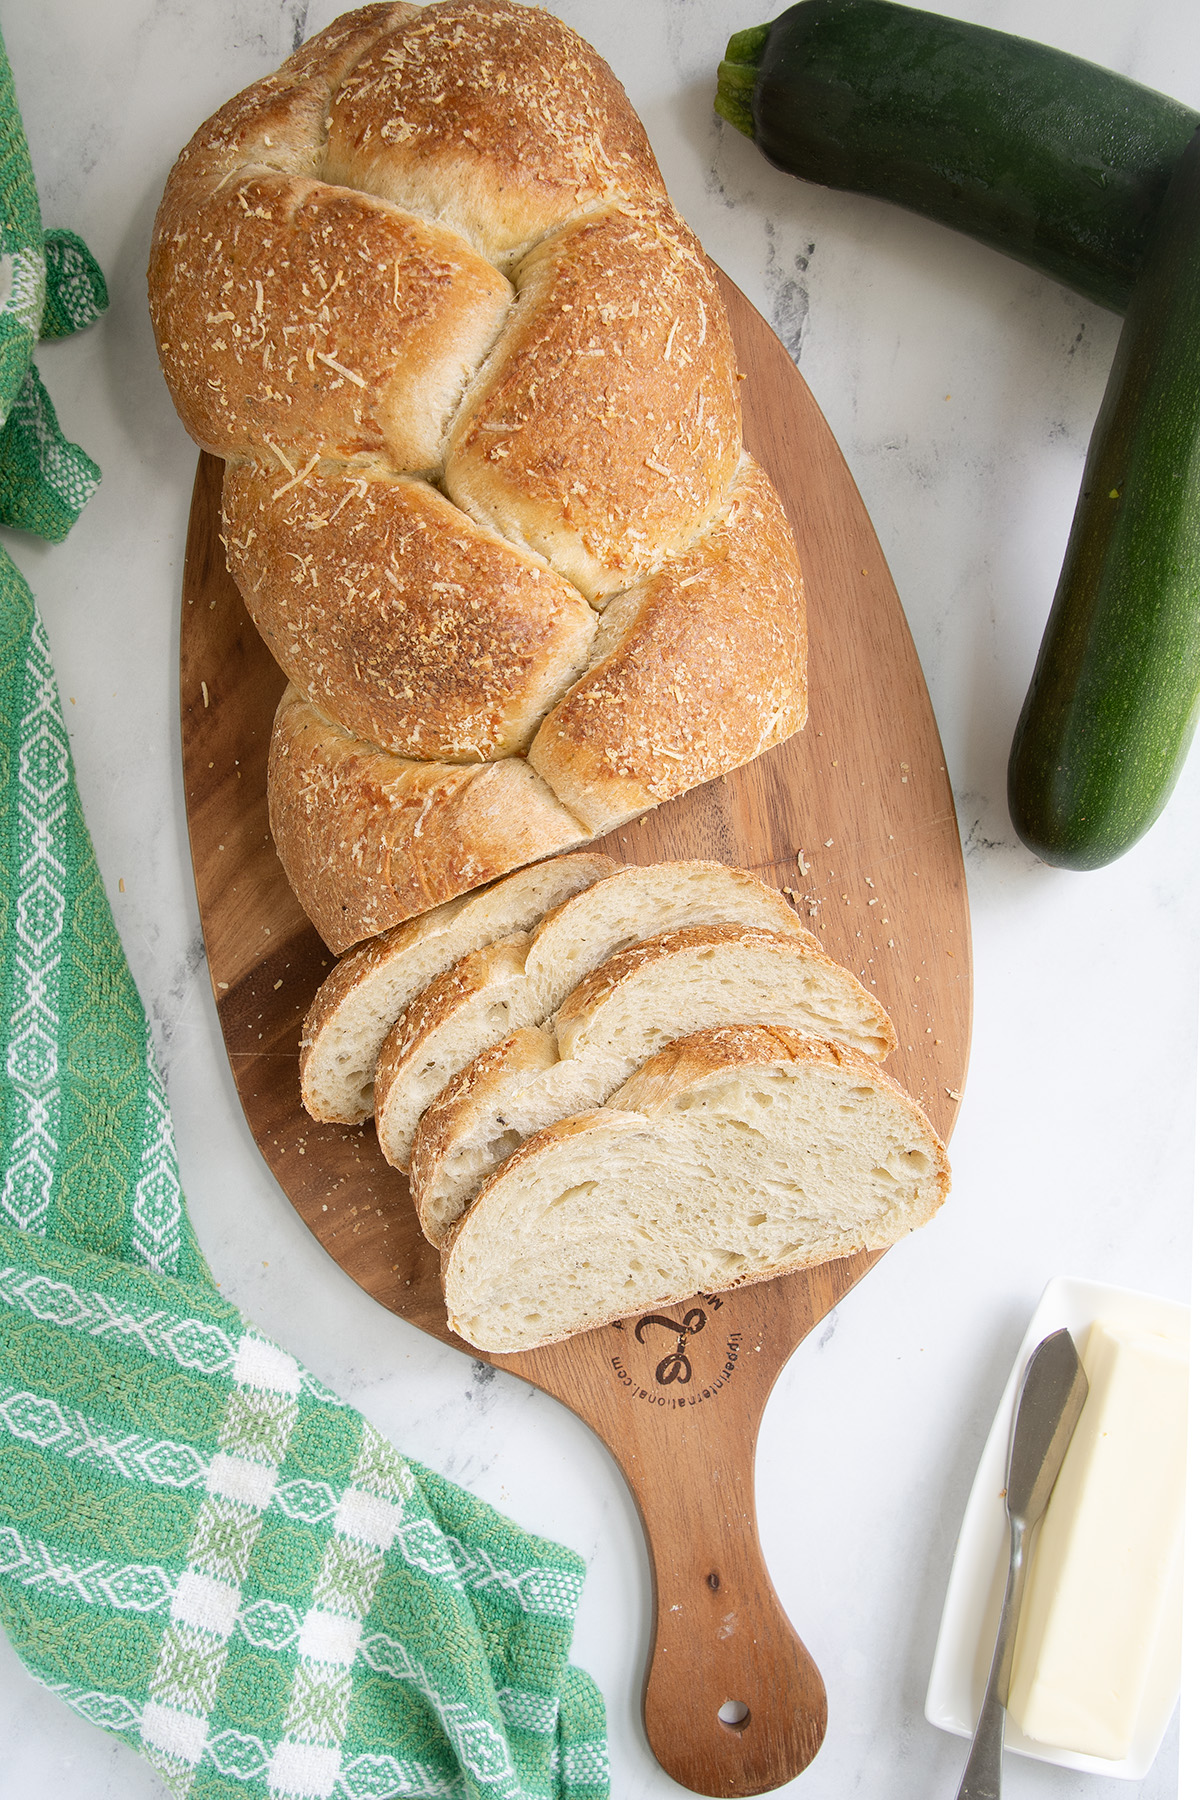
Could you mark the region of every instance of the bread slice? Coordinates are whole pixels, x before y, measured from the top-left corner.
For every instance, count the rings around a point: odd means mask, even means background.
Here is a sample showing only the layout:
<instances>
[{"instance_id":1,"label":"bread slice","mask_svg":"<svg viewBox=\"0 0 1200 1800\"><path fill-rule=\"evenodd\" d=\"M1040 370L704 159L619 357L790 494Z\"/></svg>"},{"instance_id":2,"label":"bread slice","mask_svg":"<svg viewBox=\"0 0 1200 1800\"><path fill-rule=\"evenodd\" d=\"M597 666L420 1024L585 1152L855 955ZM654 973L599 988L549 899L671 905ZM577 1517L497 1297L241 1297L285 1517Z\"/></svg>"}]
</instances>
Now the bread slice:
<instances>
[{"instance_id":1,"label":"bread slice","mask_svg":"<svg viewBox=\"0 0 1200 1800\"><path fill-rule=\"evenodd\" d=\"M375 1068L382 1042L401 1013L425 987L467 953L517 932L526 932L574 894L617 870L618 864L601 853L579 852L516 871L486 888L446 902L344 955L319 989L302 1027L300 1074L302 1100L310 1115L321 1122L357 1124L373 1113Z\"/></svg>"},{"instance_id":2,"label":"bread slice","mask_svg":"<svg viewBox=\"0 0 1200 1800\"><path fill-rule=\"evenodd\" d=\"M776 1025L849 1044L871 1059L880 1060L895 1046L895 1033L883 1008L846 969L809 944L775 933L727 925L684 929L651 938L610 959L575 988L549 1025L517 1031L491 1054L473 1061L441 1092L420 1123L413 1149L411 1191L423 1232L440 1245L480 1186L523 1139L563 1118L600 1106L639 1066L668 1043L702 1029L729 1025Z\"/></svg>"},{"instance_id":3,"label":"bread slice","mask_svg":"<svg viewBox=\"0 0 1200 1800\"><path fill-rule=\"evenodd\" d=\"M869 1058L843 1046L782 1030L733 1027L695 1033L663 1051L632 1077L604 1108L560 1122L527 1141L489 1181L458 1226L443 1256L443 1279L450 1327L474 1347L498 1354L525 1351L627 1316L867 1250L883 1249L931 1218L949 1190L949 1167L944 1147L918 1105Z\"/></svg>"},{"instance_id":4,"label":"bread slice","mask_svg":"<svg viewBox=\"0 0 1200 1800\"><path fill-rule=\"evenodd\" d=\"M818 944L780 893L743 871L704 861L621 866L600 853L578 852L518 872L469 897L447 903L347 954L323 983L306 1018L302 1041L301 1080L303 1103L315 1119L357 1124L375 1111L375 1066L387 1033L420 992L464 955L510 934L537 930L527 969L539 997L529 1017L542 1020L558 1008L576 982L620 948L674 926L728 921L761 926ZM481 1036L464 1061L505 1033Z\"/></svg>"},{"instance_id":5,"label":"bread slice","mask_svg":"<svg viewBox=\"0 0 1200 1800\"><path fill-rule=\"evenodd\" d=\"M376 1069L376 1129L382 1154L396 1169L407 1171L413 1138L422 1113L446 1083L447 1076L473 1059L478 1045L490 1043L533 1021L534 992L525 975L525 960L530 941L529 934L517 934L469 954L429 985L404 1013L386 1037Z\"/></svg>"},{"instance_id":6,"label":"bread slice","mask_svg":"<svg viewBox=\"0 0 1200 1800\"><path fill-rule=\"evenodd\" d=\"M555 1013L578 983L617 953L647 939L683 927L734 925L768 930L820 948L819 940L804 926L782 893L746 872L720 863L699 860L619 867L600 881L568 899L536 929L527 961L527 974L537 991L541 1019Z\"/></svg>"},{"instance_id":7,"label":"bread slice","mask_svg":"<svg viewBox=\"0 0 1200 1800\"><path fill-rule=\"evenodd\" d=\"M775 929L782 938L820 948L781 895L748 875L719 864L685 863L626 867L576 895L543 920L528 943L524 966L527 992L518 993L512 947L503 958L471 957L439 977L410 1005L384 1041L376 1074L376 1128L386 1159L407 1173L419 1117L434 1095L467 1064L519 1028L545 1020L563 1005L575 984L617 951L661 932L663 924L731 919Z\"/></svg>"}]
</instances>

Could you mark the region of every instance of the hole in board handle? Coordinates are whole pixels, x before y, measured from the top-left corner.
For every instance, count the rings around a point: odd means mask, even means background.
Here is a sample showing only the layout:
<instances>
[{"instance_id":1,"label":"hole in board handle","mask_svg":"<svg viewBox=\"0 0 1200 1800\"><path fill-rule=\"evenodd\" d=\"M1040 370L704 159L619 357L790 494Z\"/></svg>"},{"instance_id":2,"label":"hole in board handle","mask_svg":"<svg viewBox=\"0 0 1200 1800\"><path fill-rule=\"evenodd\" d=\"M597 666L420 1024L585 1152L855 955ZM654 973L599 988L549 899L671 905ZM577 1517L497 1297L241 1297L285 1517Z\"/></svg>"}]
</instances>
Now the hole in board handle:
<instances>
[{"instance_id":1,"label":"hole in board handle","mask_svg":"<svg viewBox=\"0 0 1200 1800\"><path fill-rule=\"evenodd\" d=\"M745 1729L750 1722L751 1715L748 1707L745 1703L733 1700L726 1700L718 1710L718 1720L727 1727L739 1732Z\"/></svg>"}]
</instances>

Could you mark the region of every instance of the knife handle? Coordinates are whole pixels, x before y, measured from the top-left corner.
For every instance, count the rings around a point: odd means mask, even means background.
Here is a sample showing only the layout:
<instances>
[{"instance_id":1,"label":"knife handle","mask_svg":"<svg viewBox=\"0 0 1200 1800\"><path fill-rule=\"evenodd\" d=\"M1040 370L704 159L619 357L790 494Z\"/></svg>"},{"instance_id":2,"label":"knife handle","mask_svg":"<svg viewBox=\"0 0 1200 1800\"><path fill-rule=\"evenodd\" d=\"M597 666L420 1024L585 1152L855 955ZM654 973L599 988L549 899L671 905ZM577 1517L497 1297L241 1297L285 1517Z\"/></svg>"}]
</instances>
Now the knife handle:
<instances>
[{"instance_id":1,"label":"knife handle","mask_svg":"<svg viewBox=\"0 0 1200 1800\"><path fill-rule=\"evenodd\" d=\"M956 1800L1000 1800L1005 1721L1017 1625L1028 1563L1026 1552L1026 1525L1020 1518L1011 1520L1011 1538L1009 1567L989 1677L973 1741Z\"/></svg>"}]
</instances>

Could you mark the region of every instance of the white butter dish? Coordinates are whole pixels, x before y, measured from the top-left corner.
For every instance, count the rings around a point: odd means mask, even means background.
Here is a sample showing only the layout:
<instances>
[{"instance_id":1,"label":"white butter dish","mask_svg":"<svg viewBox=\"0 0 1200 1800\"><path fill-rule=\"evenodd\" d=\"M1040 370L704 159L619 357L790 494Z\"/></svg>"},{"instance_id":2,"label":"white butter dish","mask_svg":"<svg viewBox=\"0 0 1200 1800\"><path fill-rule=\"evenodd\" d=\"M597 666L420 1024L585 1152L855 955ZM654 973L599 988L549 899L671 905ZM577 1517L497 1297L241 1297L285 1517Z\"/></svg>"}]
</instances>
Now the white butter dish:
<instances>
[{"instance_id":1,"label":"white butter dish","mask_svg":"<svg viewBox=\"0 0 1200 1800\"><path fill-rule=\"evenodd\" d=\"M1180 1303L1076 1278L1057 1278L1048 1284L1027 1329L986 1442L964 1514L954 1558L926 1698L925 1714L931 1724L968 1739L973 1735L987 1679L1008 1563L1009 1531L1003 1496L1006 1463L1017 1387L1028 1358L1041 1339L1063 1326L1071 1331L1080 1349L1097 1317L1119 1330L1161 1333L1187 1349L1190 1309ZM1179 1696L1181 1620L1179 1607L1163 1620L1130 1752L1119 1762L1054 1747L1024 1737L1010 1716L1006 1721L1005 1748L1016 1753L1076 1770L1130 1779L1144 1778L1153 1762Z\"/></svg>"}]
</instances>

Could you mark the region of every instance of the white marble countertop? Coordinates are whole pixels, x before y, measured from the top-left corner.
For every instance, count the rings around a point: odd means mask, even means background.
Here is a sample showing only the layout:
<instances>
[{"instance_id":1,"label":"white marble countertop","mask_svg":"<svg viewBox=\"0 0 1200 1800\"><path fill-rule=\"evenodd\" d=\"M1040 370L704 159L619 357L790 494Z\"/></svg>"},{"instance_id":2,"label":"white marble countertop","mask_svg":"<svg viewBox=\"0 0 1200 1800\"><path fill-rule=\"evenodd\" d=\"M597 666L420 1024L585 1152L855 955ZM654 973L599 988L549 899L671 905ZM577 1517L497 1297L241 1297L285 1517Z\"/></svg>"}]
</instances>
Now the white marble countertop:
<instances>
[{"instance_id":1,"label":"white marble countertop","mask_svg":"<svg viewBox=\"0 0 1200 1800\"><path fill-rule=\"evenodd\" d=\"M759 0L551 0L610 60L645 121L675 200L710 252L765 312L798 360L857 478L905 605L932 694L957 800L973 911L976 993L972 1067L952 1150L955 1191L935 1223L891 1252L794 1356L771 1398L760 1442L757 1505L773 1582L829 1686L830 1729L815 1763L784 1791L811 1800L910 1800L954 1792L966 1747L924 1722L923 1699L958 1522L992 1413L1029 1315L1049 1277L1074 1274L1186 1299L1190 1284L1200 878L1200 749L1166 813L1142 843L1111 868L1085 875L1047 869L1016 842L1004 803L1006 753L1054 584L1119 321L1030 272L899 210L792 181L711 113L714 72L728 35L772 11ZM411 1453L589 1559L574 1657L598 1678L609 1708L614 1800L661 1800L680 1792L651 1758L638 1715L650 1606L648 1566L635 1511L616 1467L587 1429L556 1403L508 1375L482 1381L471 1362L374 1306L310 1238L259 1158L238 1107L211 1000L191 878L179 766L176 615L194 457L158 374L143 295L152 215L172 158L202 117L335 15L332 0L7 0L0 13L48 222L80 230L108 272L113 308L92 332L39 353L64 428L102 464L102 487L62 547L5 534L47 617L87 817L121 932L151 1018L173 1105L185 1184L200 1238L226 1293ZM1200 10L1193 0L959 0L945 10L1060 45L1200 106ZM0 1800L153 1800L164 1792L149 1766L36 1687L0 1640ZM1011 1800L1100 1800L1106 1781L1010 1757L1004 1787ZM1153 1772L1124 1791L1160 1800L1180 1792L1174 1725Z\"/></svg>"}]
</instances>

